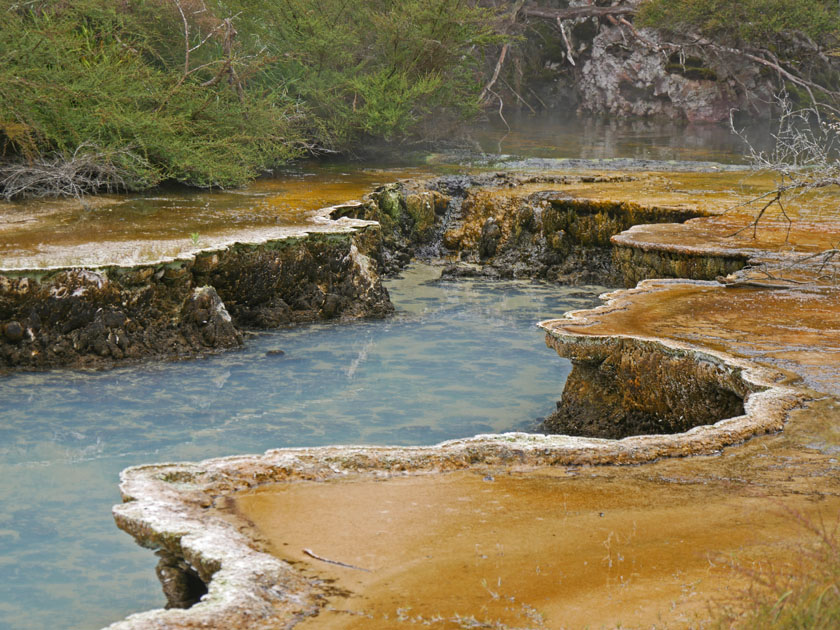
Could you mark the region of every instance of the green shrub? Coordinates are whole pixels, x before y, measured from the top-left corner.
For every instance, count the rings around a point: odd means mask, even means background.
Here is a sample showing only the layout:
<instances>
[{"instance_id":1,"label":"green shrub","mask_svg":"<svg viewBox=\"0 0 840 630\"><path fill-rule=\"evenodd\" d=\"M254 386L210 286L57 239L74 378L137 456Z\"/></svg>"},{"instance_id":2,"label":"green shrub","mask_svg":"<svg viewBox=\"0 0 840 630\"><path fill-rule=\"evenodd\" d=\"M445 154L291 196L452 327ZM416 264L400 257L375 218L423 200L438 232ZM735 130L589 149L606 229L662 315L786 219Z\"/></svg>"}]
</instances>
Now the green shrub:
<instances>
[{"instance_id":1,"label":"green shrub","mask_svg":"<svg viewBox=\"0 0 840 630\"><path fill-rule=\"evenodd\" d=\"M782 47L786 35L794 33L804 34L820 45L834 45L840 29L840 14L836 0L648 0L640 9L638 19L641 24L675 32L686 31L697 32L720 42L738 45L751 45L774 50Z\"/></svg>"},{"instance_id":2,"label":"green shrub","mask_svg":"<svg viewBox=\"0 0 840 630\"><path fill-rule=\"evenodd\" d=\"M126 188L142 188L166 179L198 186L236 186L281 162L316 148L345 149L364 135L392 139L411 135L428 116L467 116L477 111L484 47L500 40L494 31L495 13L466 0L133 0L93 0L16 2L0 0L0 163L13 164L78 157L80 147L96 156L121 156L110 161L124 169L120 180Z\"/></svg>"},{"instance_id":3,"label":"green shrub","mask_svg":"<svg viewBox=\"0 0 840 630\"><path fill-rule=\"evenodd\" d=\"M477 113L484 66L483 50L503 38L494 31L496 14L471 0L241 0L228 2L231 11L240 11L252 37L267 49L277 61L266 78L271 82L284 84L292 96L309 106L309 136L328 147L341 148L363 134L390 139L412 133L418 123L428 116L467 117Z\"/></svg>"},{"instance_id":4,"label":"green shrub","mask_svg":"<svg viewBox=\"0 0 840 630\"><path fill-rule=\"evenodd\" d=\"M160 180L172 179L200 186L226 186L240 184L277 162L300 154L295 103L281 92L245 90L238 92L227 81L205 86L218 63L184 78L182 33L179 60L176 45L159 26L166 25L165 5L158 7L154 21L147 3L126 1L118 6L103 1L83 0L71 3L26 4L23 9L7 4L0 33L0 137L3 155L31 160L37 157L72 154L83 144L103 154L131 151L141 159L125 163L145 166L141 171L127 173L127 187L141 188ZM222 58L208 48L193 59L192 67Z\"/></svg>"}]
</instances>

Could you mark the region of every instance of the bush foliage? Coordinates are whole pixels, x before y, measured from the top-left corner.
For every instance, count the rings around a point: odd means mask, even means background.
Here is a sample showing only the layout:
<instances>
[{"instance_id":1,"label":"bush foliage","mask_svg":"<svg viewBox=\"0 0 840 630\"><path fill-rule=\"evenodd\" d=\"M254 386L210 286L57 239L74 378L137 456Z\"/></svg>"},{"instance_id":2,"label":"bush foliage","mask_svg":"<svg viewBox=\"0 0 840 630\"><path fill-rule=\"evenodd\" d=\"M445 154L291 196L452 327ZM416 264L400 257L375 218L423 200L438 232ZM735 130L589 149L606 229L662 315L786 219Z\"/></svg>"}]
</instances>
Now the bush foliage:
<instances>
[{"instance_id":1,"label":"bush foliage","mask_svg":"<svg viewBox=\"0 0 840 630\"><path fill-rule=\"evenodd\" d=\"M465 116L476 111L484 47L497 41L493 13L465 0L45 0L18 1L0 0L0 163L22 165L92 155L120 168L120 186L140 189L167 179L199 186L238 186L274 164L320 148L343 149L364 135L393 139L407 136L429 115Z\"/></svg>"},{"instance_id":2,"label":"bush foliage","mask_svg":"<svg viewBox=\"0 0 840 630\"><path fill-rule=\"evenodd\" d=\"M789 43L789 36L797 34L805 35L819 45L826 47L835 45L840 28L840 14L836 0L648 0L640 9L639 20L644 25L671 31L688 31L702 34L714 40L735 45L750 45L777 51Z\"/></svg>"}]
</instances>

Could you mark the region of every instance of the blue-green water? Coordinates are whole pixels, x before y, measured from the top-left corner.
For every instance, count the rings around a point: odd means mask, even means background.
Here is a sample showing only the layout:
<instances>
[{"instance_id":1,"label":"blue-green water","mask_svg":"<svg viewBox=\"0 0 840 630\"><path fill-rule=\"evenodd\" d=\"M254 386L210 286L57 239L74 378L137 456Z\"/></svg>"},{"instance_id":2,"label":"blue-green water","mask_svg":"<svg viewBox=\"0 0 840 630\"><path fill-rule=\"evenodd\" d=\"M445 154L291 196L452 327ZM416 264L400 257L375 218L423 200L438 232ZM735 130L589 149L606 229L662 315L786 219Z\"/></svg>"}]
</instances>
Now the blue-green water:
<instances>
[{"instance_id":1,"label":"blue-green water","mask_svg":"<svg viewBox=\"0 0 840 630\"><path fill-rule=\"evenodd\" d=\"M154 573L155 557L114 526L109 510L118 500L118 471L132 464L199 459L242 453L258 453L274 447L337 444L426 444L479 433L531 428L536 418L551 412L571 366L545 347L537 320L591 305L602 287L570 288L524 282L434 281L440 269L419 265L388 285L399 313L388 320L316 325L255 335L241 351L190 362L148 364L104 372L59 372L15 375L0 382L0 629L98 628L140 610L164 605ZM266 356L271 350L284 350L284 356Z\"/></svg>"}]
</instances>

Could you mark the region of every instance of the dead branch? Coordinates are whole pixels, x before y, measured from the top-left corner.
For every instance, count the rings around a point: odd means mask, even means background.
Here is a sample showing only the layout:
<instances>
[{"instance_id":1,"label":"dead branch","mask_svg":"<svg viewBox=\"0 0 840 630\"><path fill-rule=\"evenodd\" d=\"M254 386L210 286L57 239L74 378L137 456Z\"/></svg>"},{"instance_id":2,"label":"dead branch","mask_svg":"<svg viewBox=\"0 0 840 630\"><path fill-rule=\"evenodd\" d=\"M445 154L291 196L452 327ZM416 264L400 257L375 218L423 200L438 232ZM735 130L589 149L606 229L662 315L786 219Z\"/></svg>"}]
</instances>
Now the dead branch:
<instances>
[{"instance_id":1,"label":"dead branch","mask_svg":"<svg viewBox=\"0 0 840 630\"><path fill-rule=\"evenodd\" d=\"M485 86L479 98L479 102L484 102L488 93L493 93L492 88L498 79L500 72L509 48L509 44L506 42L503 46L492 76L489 82Z\"/></svg>"},{"instance_id":2,"label":"dead branch","mask_svg":"<svg viewBox=\"0 0 840 630\"><path fill-rule=\"evenodd\" d=\"M815 105L819 104L812 91L816 90L833 97L840 97L840 92L833 91L825 87L804 78L796 75L783 68L777 58L775 61L770 61L759 56L746 51L739 51L725 48L726 51L735 54L743 54L744 57L762 65L772 68L782 76L798 86L803 87L808 93L812 101ZM774 57L769 51L760 51L767 55Z\"/></svg>"},{"instance_id":3,"label":"dead branch","mask_svg":"<svg viewBox=\"0 0 840 630\"><path fill-rule=\"evenodd\" d=\"M658 53L665 53L665 47L654 42L641 35L632 23L628 21L625 17L619 16L616 20L619 25L627 27L635 38L646 47L651 50Z\"/></svg>"},{"instance_id":4,"label":"dead branch","mask_svg":"<svg viewBox=\"0 0 840 630\"><path fill-rule=\"evenodd\" d=\"M537 113L534 107L529 104L505 79L501 79L506 88L524 105L534 114L536 115Z\"/></svg>"},{"instance_id":5,"label":"dead branch","mask_svg":"<svg viewBox=\"0 0 840 630\"><path fill-rule=\"evenodd\" d=\"M351 569L367 572L371 572L370 570L336 560L332 560L318 555L309 549L302 549L303 553L311 557L320 561Z\"/></svg>"},{"instance_id":6,"label":"dead branch","mask_svg":"<svg viewBox=\"0 0 840 630\"><path fill-rule=\"evenodd\" d=\"M787 290L792 288L796 285L777 283L766 283L758 281L740 279L736 280L729 279L724 277L718 276L715 280L726 288L750 288L776 290Z\"/></svg>"},{"instance_id":7,"label":"dead branch","mask_svg":"<svg viewBox=\"0 0 840 630\"><path fill-rule=\"evenodd\" d=\"M133 163L145 171L150 171L150 167L144 159L127 149L108 154L104 153L91 143L83 143L70 156L59 156L49 159L39 159L26 163L0 164L0 196L8 200L26 197L38 198L51 197L72 197L79 199L90 193L134 190L158 182L140 181L140 177L118 163Z\"/></svg>"},{"instance_id":8,"label":"dead branch","mask_svg":"<svg viewBox=\"0 0 840 630\"><path fill-rule=\"evenodd\" d=\"M568 60L572 66L575 66L576 64L574 60L573 51L565 29L564 22L558 16L557 21L557 26L560 31L564 45L566 49L566 55Z\"/></svg>"},{"instance_id":9,"label":"dead branch","mask_svg":"<svg viewBox=\"0 0 840 630\"><path fill-rule=\"evenodd\" d=\"M489 90L490 93L498 99L499 103L498 115L499 115L502 121L505 125L509 133L511 131L511 127L507 122L503 115L504 102L500 95L492 90Z\"/></svg>"},{"instance_id":10,"label":"dead branch","mask_svg":"<svg viewBox=\"0 0 840 630\"><path fill-rule=\"evenodd\" d=\"M781 198L782 192L778 190L773 191L772 199L765 204L750 223L746 226L727 236L730 238L738 235L752 227L753 229L753 239L757 238L757 229L758 225L768 208L775 203L779 203Z\"/></svg>"},{"instance_id":11,"label":"dead branch","mask_svg":"<svg viewBox=\"0 0 840 630\"><path fill-rule=\"evenodd\" d=\"M747 154L754 170L775 174L776 182L773 188L727 210L761 204L760 208L748 225L727 236L733 237L751 229L755 239L759 223L771 206L776 205L787 222L786 243L789 239L793 222L784 204L788 198L831 187L840 188L840 161L837 156L837 150L840 143L840 123L826 121L820 117L817 105L802 109L794 109L785 92L776 97L780 112L777 131L771 134L774 144L768 152L757 150L742 131L735 127L734 118L730 115L730 129L743 140L747 148Z\"/></svg>"}]
</instances>

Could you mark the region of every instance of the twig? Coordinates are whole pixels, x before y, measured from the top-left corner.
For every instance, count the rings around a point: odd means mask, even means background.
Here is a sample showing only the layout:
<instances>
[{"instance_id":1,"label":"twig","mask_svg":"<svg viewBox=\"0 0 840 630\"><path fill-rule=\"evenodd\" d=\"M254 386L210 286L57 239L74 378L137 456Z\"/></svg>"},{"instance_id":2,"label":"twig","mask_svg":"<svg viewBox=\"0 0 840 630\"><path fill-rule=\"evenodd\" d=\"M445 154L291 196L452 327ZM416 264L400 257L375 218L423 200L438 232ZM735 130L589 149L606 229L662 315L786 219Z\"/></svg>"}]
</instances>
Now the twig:
<instances>
[{"instance_id":1,"label":"twig","mask_svg":"<svg viewBox=\"0 0 840 630\"><path fill-rule=\"evenodd\" d=\"M529 6L523 9L523 13L529 17L536 17L551 20L565 20L594 17L603 17L621 15L631 15L636 13L636 8L628 6L614 6L606 7L590 6L576 7L564 9L549 9Z\"/></svg>"},{"instance_id":2,"label":"twig","mask_svg":"<svg viewBox=\"0 0 840 630\"><path fill-rule=\"evenodd\" d=\"M328 563L347 568L367 572L372 572L371 570L359 567L353 565L338 561L329 559L318 555L309 549L303 549L303 553L313 558L323 562Z\"/></svg>"},{"instance_id":3,"label":"twig","mask_svg":"<svg viewBox=\"0 0 840 630\"><path fill-rule=\"evenodd\" d=\"M536 115L536 110L513 88L509 84L505 79L501 79L502 83L507 87L510 92L514 94L520 102L524 104L532 113Z\"/></svg>"},{"instance_id":4,"label":"twig","mask_svg":"<svg viewBox=\"0 0 840 630\"><path fill-rule=\"evenodd\" d=\"M793 288L790 284L770 284L757 281L747 280L731 280L719 276L715 279L726 288L751 288L775 290L785 290Z\"/></svg>"},{"instance_id":5,"label":"twig","mask_svg":"<svg viewBox=\"0 0 840 630\"><path fill-rule=\"evenodd\" d=\"M563 20L558 17L556 21L562 37L566 50L566 56L568 60L572 66L576 66L571 45L567 36Z\"/></svg>"},{"instance_id":6,"label":"twig","mask_svg":"<svg viewBox=\"0 0 840 630\"><path fill-rule=\"evenodd\" d=\"M490 80L484 88L479 98L479 102L484 102L488 92L492 93L492 88L498 79L500 72L509 48L509 44L505 43L503 46L492 76Z\"/></svg>"},{"instance_id":7,"label":"twig","mask_svg":"<svg viewBox=\"0 0 840 630\"><path fill-rule=\"evenodd\" d=\"M94 144L87 142L78 146L72 155L59 155L51 159L38 159L26 164L0 164L0 196L8 200L23 197L41 198L54 196L73 197L84 203L82 199L85 194L102 191L108 192L137 189L157 182L150 166L145 159L128 148L107 153L101 150ZM136 171L129 168L129 163Z\"/></svg>"},{"instance_id":8,"label":"twig","mask_svg":"<svg viewBox=\"0 0 840 630\"><path fill-rule=\"evenodd\" d=\"M499 106L498 113L502 121L505 125L509 133L511 131L511 127L507 122L503 115L503 110L504 102L500 95L490 89L490 93L494 95L499 101Z\"/></svg>"},{"instance_id":9,"label":"twig","mask_svg":"<svg viewBox=\"0 0 840 630\"><path fill-rule=\"evenodd\" d=\"M537 99L544 109L548 109L548 107L546 104L537 94L532 88L528 87L528 91Z\"/></svg>"},{"instance_id":10,"label":"twig","mask_svg":"<svg viewBox=\"0 0 840 630\"><path fill-rule=\"evenodd\" d=\"M732 237L737 236L751 227L753 228L753 238L755 239L757 235L757 226L764 214L771 205L780 201L782 192L776 189L773 198L764 205L758 213L754 220L746 226L727 236L728 237Z\"/></svg>"}]
</instances>

